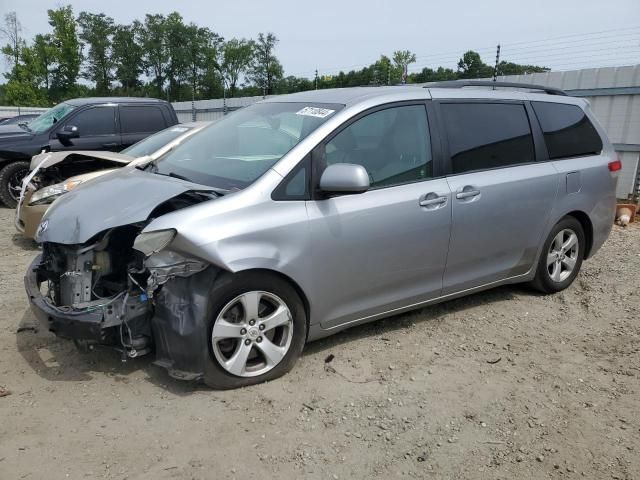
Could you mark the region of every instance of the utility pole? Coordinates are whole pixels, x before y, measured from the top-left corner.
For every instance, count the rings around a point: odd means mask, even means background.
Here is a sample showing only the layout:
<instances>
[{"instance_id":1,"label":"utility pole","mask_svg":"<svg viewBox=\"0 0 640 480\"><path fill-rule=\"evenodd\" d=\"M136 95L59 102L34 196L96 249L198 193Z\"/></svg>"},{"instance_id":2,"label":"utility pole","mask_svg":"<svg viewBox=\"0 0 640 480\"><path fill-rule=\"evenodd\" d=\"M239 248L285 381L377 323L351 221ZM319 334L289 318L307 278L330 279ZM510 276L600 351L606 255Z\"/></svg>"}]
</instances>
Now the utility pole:
<instances>
[{"instance_id":1,"label":"utility pole","mask_svg":"<svg viewBox=\"0 0 640 480\"><path fill-rule=\"evenodd\" d=\"M391 67L389 63L387 66L387 84L388 86L391 85Z\"/></svg>"},{"instance_id":2,"label":"utility pole","mask_svg":"<svg viewBox=\"0 0 640 480\"><path fill-rule=\"evenodd\" d=\"M227 112L226 95L226 82L224 78L223 79L223 116L226 116Z\"/></svg>"},{"instance_id":3,"label":"utility pole","mask_svg":"<svg viewBox=\"0 0 640 480\"><path fill-rule=\"evenodd\" d=\"M498 70L500 54L500 48L501 50L500 44L497 45L496 60L495 67L494 69L493 82L497 82ZM493 89L495 90L495 85Z\"/></svg>"},{"instance_id":4,"label":"utility pole","mask_svg":"<svg viewBox=\"0 0 640 480\"><path fill-rule=\"evenodd\" d=\"M315 88L317 91L318 87L318 71L316 68L315 73Z\"/></svg>"}]
</instances>

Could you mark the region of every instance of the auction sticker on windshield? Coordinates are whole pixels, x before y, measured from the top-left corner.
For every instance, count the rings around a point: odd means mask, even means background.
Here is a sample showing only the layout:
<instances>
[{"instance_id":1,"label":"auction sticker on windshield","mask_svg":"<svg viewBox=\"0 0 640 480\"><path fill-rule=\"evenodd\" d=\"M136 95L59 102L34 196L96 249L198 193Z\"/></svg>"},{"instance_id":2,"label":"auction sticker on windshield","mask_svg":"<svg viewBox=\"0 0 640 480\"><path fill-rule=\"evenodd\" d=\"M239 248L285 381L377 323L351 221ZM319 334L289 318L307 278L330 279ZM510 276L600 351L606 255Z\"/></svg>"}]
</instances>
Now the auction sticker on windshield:
<instances>
[{"instance_id":1,"label":"auction sticker on windshield","mask_svg":"<svg viewBox=\"0 0 640 480\"><path fill-rule=\"evenodd\" d=\"M305 107L297 112L295 113L298 115L309 116L321 118L325 118L335 112L335 110L328 109L315 107Z\"/></svg>"}]
</instances>

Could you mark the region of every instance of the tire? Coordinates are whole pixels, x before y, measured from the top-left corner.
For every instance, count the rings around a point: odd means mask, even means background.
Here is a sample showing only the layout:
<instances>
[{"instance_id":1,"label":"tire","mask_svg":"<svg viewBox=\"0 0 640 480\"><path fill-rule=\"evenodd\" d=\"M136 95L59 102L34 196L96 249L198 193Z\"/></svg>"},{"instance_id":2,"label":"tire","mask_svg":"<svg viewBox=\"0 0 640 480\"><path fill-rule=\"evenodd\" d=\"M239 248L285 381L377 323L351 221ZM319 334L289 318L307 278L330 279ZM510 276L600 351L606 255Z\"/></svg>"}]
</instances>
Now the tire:
<instances>
[{"instance_id":1,"label":"tire","mask_svg":"<svg viewBox=\"0 0 640 480\"><path fill-rule=\"evenodd\" d=\"M307 315L302 301L294 287L277 275L263 272L242 273L225 275L215 282L210 293L208 334L209 356L211 367L207 369L203 379L205 384L216 389L232 389L276 379L291 370L303 350L307 334ZM238 367L242 362L238 360L245 352L250 349L249 358L241 372ZM258 315L246 314L244 304L249 306L247 310L258 311ZM288 313L279 309L278 303L287 309ZM263 350L271 352L271 362ZM271 324L264 321L269 318L276 319ZM287 322L273 328L278 321L283 322ZM250 320L256 320L255 324L250 324ZM278 350L273 349L274 344Z\"/></svg>"},{"instance_id":2,"label":"tire","mask_svg":"<svg viewBox=\"0 0 640 480\"><path fill-rule=\"evenodd\" d=\"M545 241L536 270L536 275L531 284L535 289L547 294L558 292L564 290L574 281L580 270L584 256L586 244L584 231L580 222L573 217L567 216L560 220L553 228ZM576 242L571 248L559 248L561 244L568 245L570 239Z\"/></svg>"},{"instance_id":3,"label":"tire","mask_svg":"<svg viewBox=\"0 0 640 480\"><path fill-rule=\"evenodd\" d=\"M15 208L17 205L20 192L19 190L22 180L29 172L30 163L26 161L19 161L6 164L0 171L0 201L6 206L10 208ZM13 190L15 197L11 195Z\"/></svg>"}]
</instances>

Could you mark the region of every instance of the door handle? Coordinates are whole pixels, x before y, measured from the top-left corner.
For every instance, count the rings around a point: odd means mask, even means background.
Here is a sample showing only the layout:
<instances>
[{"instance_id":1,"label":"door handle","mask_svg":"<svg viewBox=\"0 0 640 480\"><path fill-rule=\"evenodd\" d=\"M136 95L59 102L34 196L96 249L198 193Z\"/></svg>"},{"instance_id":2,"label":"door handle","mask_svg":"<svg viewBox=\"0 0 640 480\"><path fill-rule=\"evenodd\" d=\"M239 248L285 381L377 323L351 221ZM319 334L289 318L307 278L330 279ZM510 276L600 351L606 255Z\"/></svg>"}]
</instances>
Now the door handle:
<instances>
[{"instance_id":1,"label":"door handle","mask_svg":"<svg viewBox=\"0 0 640 480\"><path fill-rule=\"evenodd\" d=\"M420 198L419 205L423 207L435 206L444 204L447 200L447 196L434 196L438 194L430 193Z\"/></svg>"},{"instance_id":2,"label":"door handle","mask_svg":"<svg viewBox=\"0 0 640 480\"><path fill-rule=\"evenodd\" d=\"M464 190L456 194L456 198L459 199L465 199L474 197L479 195L481 191L473 189L475 190Z\"/></svg>"},{"instance_id":3,"label":"door handle","mask_svg":"<svg viewBox=\"0 0 640 480\"><path fill-rule=\"evenodd\" d=\"M118 147L119 144L117 143L106 143L101 145L105 148L114 148Z\"/></svg>"}]
</instances>

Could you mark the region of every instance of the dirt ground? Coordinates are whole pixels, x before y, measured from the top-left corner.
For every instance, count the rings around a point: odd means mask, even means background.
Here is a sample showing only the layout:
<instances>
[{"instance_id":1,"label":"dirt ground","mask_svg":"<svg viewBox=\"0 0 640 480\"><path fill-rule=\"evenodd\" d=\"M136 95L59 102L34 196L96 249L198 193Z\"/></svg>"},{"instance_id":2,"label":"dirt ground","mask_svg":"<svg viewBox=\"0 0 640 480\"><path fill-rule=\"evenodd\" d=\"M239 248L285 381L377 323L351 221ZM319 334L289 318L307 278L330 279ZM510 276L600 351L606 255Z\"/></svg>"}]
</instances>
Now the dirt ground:
<instances>
[{"instance_id":1,"label":"dirt ground","mask_svg":"<svg viewBox=\"0 0 640 480\"><path fill-rule=\"evenodd\" d=\"M34 331L35 321L27 306L22 283L23 273L38 249L14 233L11 210L0 209L0 385L12 393L0 398L0 479L112 478L117 479L306 478L317 479L388 478L510 479L545 478L640 479L640 294L640 225L615 229L603 249L586 264L572 288L554 296L540 296L521 286L505 287L356 328L309 346L293 371L277 381L236 391L219 392L173 380L149 358L122 363L117 353L107 350L85 354L45 331Z\"/></svg>"}]
</instances>

